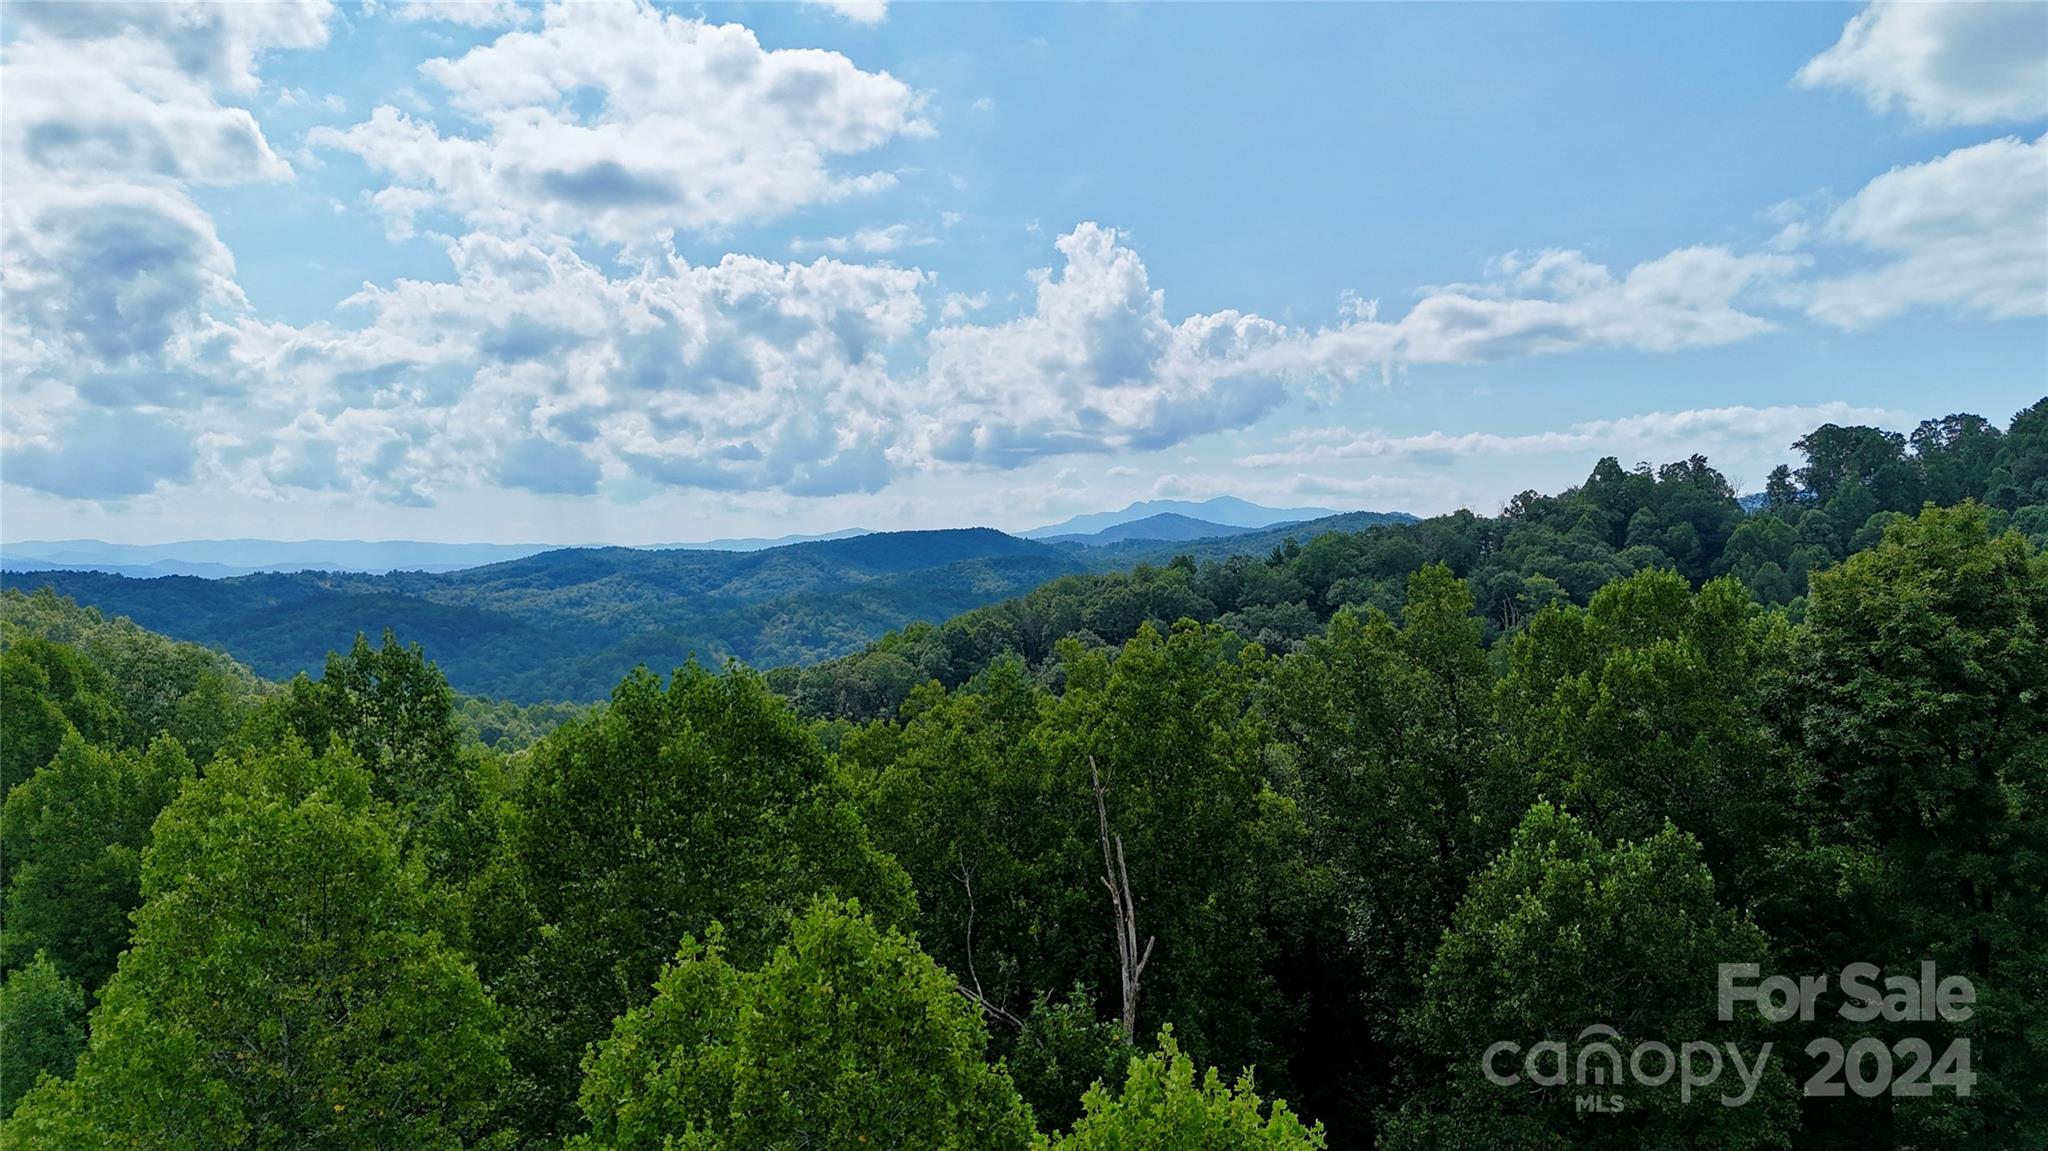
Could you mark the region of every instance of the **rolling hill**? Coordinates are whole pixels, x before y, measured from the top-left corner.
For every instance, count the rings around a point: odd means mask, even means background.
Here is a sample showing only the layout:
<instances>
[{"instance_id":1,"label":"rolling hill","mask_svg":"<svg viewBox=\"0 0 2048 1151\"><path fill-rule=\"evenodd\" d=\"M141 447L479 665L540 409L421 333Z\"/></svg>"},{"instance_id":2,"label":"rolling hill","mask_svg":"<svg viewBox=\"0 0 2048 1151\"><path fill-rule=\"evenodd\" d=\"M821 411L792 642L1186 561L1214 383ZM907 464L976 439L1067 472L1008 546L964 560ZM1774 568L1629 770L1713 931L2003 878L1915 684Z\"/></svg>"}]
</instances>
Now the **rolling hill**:
<instances>
[{"instance_id":1,"label":"rolling hill","mask_svg":"<svg viewBox=\"0 0 2048 1151\"><path fill-rule=\"evenodd\" d=\"M1067 550L983 529L870 534L745 552L616 548L563 549L448 573L268 573L212 579L173 575L144 579L81 571L9 572L3 582L15 588L43 587L175 638L220 647L268 679L317 671L327 651L346 647L358 630L375 636L388 626L405 640L424 643L458 690L523 702L600 699L637 662L667 669L693 656L709 661L737 658L762 665L807 663L851 651L883 632L919 620L937 620L1026 590L1083 567Z\"/></svg>"},{"instance_id":2,"label":"rolling hill","mask_svg":"<svg viewBox=\"0 0 2048 1151\"><path fill-rule=\"evenodd\" d=\"M1026 540L986 528L860 534L746 551L610 547L558 549L452 572L271 572L211 578L174 574L140 578L95 571L7 571L0 583L25 590L43 587L165 635L222 649L271 681L319 671L328 650L345 649L358 631L377 637L384 629L425 646L458 691L521 703L600 700L637 663L667 671L693 657L710 663L736 658L759 667L807 665L853 653L878 637L916 622L935 622L1027 592L1061 576L1164 562L1181 553L1200 559L1268 551L1285 540L1411 519L1399 513L1351 513L1260 529L1235 529L1165 512L1128 531L1221 532L1194 538L1123 538L1116 525L1090 542Z\"/></svg>"}]
</instances>

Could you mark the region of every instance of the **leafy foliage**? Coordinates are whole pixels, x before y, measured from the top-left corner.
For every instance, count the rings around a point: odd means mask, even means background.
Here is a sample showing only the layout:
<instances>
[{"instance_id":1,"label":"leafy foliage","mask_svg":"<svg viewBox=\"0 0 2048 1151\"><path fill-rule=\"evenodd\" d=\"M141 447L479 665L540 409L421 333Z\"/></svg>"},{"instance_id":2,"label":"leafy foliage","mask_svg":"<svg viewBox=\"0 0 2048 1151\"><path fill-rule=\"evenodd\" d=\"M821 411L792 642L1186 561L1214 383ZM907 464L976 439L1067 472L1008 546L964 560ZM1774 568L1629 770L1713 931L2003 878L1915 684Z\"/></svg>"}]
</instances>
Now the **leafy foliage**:
<instances>
[{"instance_id":1,"label":"leafy foliage","mask_svg":"<svg viewBox=\"0 0 2048 1151\"><path fill-rule=\"evenodd\" d=\"M38 954L32 962L9 973L0 985L0 1121L10 1115L20 1097L46 1075L61 1079L70 1075L86 1040L86 998L77 983L64 977L47 955Z\"/></svg>"},{"instance_id":2,"label":"leafy foliage","mask_svg":"<svg viewBox=\"0 0 2048 1151\"><path fill-rule=\"evenodd\" d=\"M855 904L823 901L792 923L788 939L756 971L736 968L722 945L723 931L714 926L703 945L687 938L674 964L664 970L651 1003L627 1012L587 1061L581 1100L592 1134L570 1146L588 1151L727 1151L763 1147L893 1147L934 1151L1022 1150L1032 1137L1031 1118L1003 1071L982 1061L986 1036L973 1008L954 991L952 979L902 935L878 928Z\"/></svg>"},{"instance_id":3,"label":"leafy foliage","mask_svg":"<svg viewBox=\"0 0 2048 1151\"><path fill-rule=\"evenodd\" d=\"M1249 1072L1227 1086L1213 1066L1198 1076L1195 1062L1180 1050L1170 1028L1162 1032L1159 1050L1143 1058L1133 1057L1120 1092L1097 1086L1083 1100L1083 1114L1068 1134L1043 1144L1051 1151L1122 1151L1140 1148L1163 1151L1313 1151L1326 1146L1320 1126L1305 1127L1282 1100L1268 1105L1255 1093Z\"/></svg>"},{"instance_id":4,"label":"leafy foliage","mask_svg":"<svg viewBox=\"0 0 2048 1151\"><path fill-rule=\"evenodd\" d=\"M403 1146L425 1148L469 1146L488 1119L492 1093L503 1074L495 1010L471 971L430 932L419 884L400 864L393 831L371 798L368 775L343 751L317 757L289 743L275 752L216 762L160 818L143 871L144 904L136 916L134 941L93 1013L91 1041L70 1081L47 1080L22 1101L7 1130L10 1144L27 1147L149 1146L158 1148Z\"/></svg>"},{"instance_id":5,"label":"leafy foliage","mask_svg":"<svg viewBox=\"0 0 2048 1151\"><path fill-rule=\"evenodd\" d=\"M529 1123L544 1131L568 1123L575 1096L575 1065L585 1045L604 1037L616 1015L643 1002L678 939L724 923L726 945L741 963L758 962L782 936L788 921L821 893L857 898L885 923L901 923L914 901L901 868L871 845L855 808L816 741L756 677L738 669L720 676L691 664L666 685L642 670L625 680L603 711L567 724L535 749L511 845L516 877L536 924L500 989L515 1013L513 1054L527 1085Z\"/></svg>"},{"instance_id":6,"label":"leafy foliage","mask_svg":"<svg viewBox=\"0 0 2048 1151\"><path fill-rule=\"evenodd\" d=\"M8 859L4 928L0 928L0 966L15 967L28 956L45 957L68 977L95 990L111 975L128 936L127 917L141 903L141 860L155 820L194 771L178 741L163 735L143 753L94 746L72 731L54 757L8 797L0 819L0 850Z\"/></svg>"}]
</instances>

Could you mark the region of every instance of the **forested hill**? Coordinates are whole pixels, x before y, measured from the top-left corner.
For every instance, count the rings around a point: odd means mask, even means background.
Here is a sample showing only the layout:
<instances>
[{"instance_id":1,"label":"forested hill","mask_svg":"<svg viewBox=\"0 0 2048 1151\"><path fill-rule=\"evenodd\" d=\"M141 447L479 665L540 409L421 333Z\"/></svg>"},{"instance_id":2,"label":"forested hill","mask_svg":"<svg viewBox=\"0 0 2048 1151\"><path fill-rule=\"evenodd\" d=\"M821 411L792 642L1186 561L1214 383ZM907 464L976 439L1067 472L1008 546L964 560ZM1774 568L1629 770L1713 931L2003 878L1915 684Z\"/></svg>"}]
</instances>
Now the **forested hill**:
<instances>
[{"instance_id":1,"label":"forested hill","mask_svg":"<svg viewBox=\"0 0 2048 1151\"><path fill-rule=\"evenodd\" d=\"M430 650L458 690L521 703L600 700L635 664L671 668L694 656L712 665L731 657L759 666L802 665L854 652L891 630L920 621L937 622L1071 574L1134 563L1160 548L1209 554L1269 547L1266 528L1241 537L1166 544L1148 540L1097 548L1025 540L986 528L875 533L747 551L573 547L455 572L263 573L219 579L173 576L146 579L79 571L7 573L7 587L45 588L166 635L223 649L269 679L319 672L328 651L347 649L357 632L375 636L388 628ZM1292 535L1351 529L1361 512L1288 528Z\"/></svg>"},{"instance_id":2,"label":"forested hill","mask_svg":"<svg viewBox=\"0 0 2048 1151\"><path fill-rule=\"evenodd\" d=\"M1630 469L1611 457L1598 462L1582 484L1555 495L1522 492L1494 518L1463 511L1418 522L1394 522L1365 512L1193 543L1129 542L1088 550L1097 572L1064 578L935 626L919 623L883 637L858 653L816 665L775 669L769 681L810 715L856 720L889 716L925 681L961 686L1005 655L1019 655L1048 686L1062 682L1061 640L1081 651L1121 646L1148 623L1163 633L1181 618L1219 625L1274 652L1292 651L1322 631L1339 611L1400 613L1411 574L1439 562L1471 586L1487 641L1514 630L1551 604L1586 604L1599 587L1650 568L1676 571L1696 587L1717 576L1735 576L1756 601L1801 615L1810 577L1875 544L1889 525L1929 504L1947 507L1975 499L1990 509L1995 529L2016 528L2039 546L2048 545L2048 399L2013 416L2006 429L1969 413L1926 420L1908 435L1872 427L1823 425L1795 443L1804 465L1774 469L1761 497L1747 505L1704 457Z\"/></svg>"},{"instance_id":3,"label":"forested hill","mask_svg":"<svg viewBox=\"0 0 2048 1151\"><path fill-rule=\"evenodd\" d=\"M269 573L214 580L183 577L136 579L83 571L9 576L10 587L43 587L167 635L222 648L268 679L319 671L329 650L346 650L358 632L376 636L387 628L430 649L455 688L514 701L598 700L638 662L669 668L693 655L712 664L730 657L763 664L803 663L852 651L877 635L919 619L940 620L1083 568L1067 551L986 529L875 534L747 552L610 548L561 550L450 573Z\"/></svg>"}]
</instances>

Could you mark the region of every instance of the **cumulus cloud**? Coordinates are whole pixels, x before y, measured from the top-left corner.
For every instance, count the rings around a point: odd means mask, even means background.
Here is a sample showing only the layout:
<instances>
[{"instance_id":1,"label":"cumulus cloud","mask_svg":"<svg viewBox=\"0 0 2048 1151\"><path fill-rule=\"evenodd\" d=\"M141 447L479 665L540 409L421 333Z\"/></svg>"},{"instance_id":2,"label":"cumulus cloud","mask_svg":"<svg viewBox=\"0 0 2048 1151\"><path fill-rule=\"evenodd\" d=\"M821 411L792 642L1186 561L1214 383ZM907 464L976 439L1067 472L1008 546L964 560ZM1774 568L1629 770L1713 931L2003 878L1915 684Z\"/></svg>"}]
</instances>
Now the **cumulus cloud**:
<instances>
[{"instance_id":1,"label":"cumulus cloud","mask_svg":"<svg viewBox=\"0 0 2048 1151\"><path fill-rule=\"evenodd\" d=\"M377 197L379 206L405 220L429 205L455 214L473 226L509 234L528 229L623 243L654 241L679 229L710 230L781 215L802 206L886 187L894 177L885 171L842 172L836 162L904 137L929 134L917 92L887 73L862 71L843 55L819 50L766 50L745 26L710 24L643 5L568 4L550 7L539 30L510 32L455 59L429 60L422 72L445 89L450 103L484 129L476 136L452 133L386 105L347 131L321 130L308 137L317 144L353 151L396 181L395 195Z\"/></svg>"},{"instance_id":2,"label":"cumulus cloud","mask_svg":"<svg viewBox=\"0 0 2048 1151\"><path fill-rule=\"evenodd\" d=\"M1620 277L1576 251L1547 251L1533 255L1513 253L1495 262L1490 279L1476 284L1452 284L1428 292L1398 321L1379 320L1376 304L1356 305L1349 320L1318 332L1300 348L1302 365L1349 376L1374 365L1482 363L1595 348L1664 352L1734 343L1773 329L1773 322L1738 305L1745 296L1786 279L1803 266L1803 257L1778 253L1738 254L1721 247L1694 246L1640 263Z\"/></svg>"},{"instance_id":3,"label":"cumulus cloud","mask_svg":"<svg viewBox=\"0 0 2048 1151\"><path fill-rule=\"evenodd\" d=\"M202 411L245 406L244 388L256 381L234 364L235 326L246 321L247 302L236 282L234 258L187 190L192 186L290 179L293 170L273 150L250 111L231 102L259 92L258 63L271 51L317 46L325 41L331 7L324 2L238 5L157 3L21 4L8 8L16 33L0 50L7 98L0 105L0 158L8 177L0 207L0 281L9 302L0 336L7 388L6 481L71 499L122 500L192 476L200 456L192 429L213 423Z\"/></svg>"},{"instance_id":4,"label":"cumulus cloud","mask_svg":"<svg viewBox=\"0 0 2048 1151\"><path fill-rule=\"evenodd\" d=\"M1869 268L1813 282L1806 290L1808 311L1819 320L1845 328L1866 324L1918 306L1946 306L1994 318L2048 314L2048 135L2030 142L2010 137L1956 150L1931 161L1897 168L1876 178L1831 213L1818 232L1821 240L1862 250L1881 261Z\"/></svg>"},{"instance_id":5,"label":"cumulus cloud","mask_svg":"<svg viewBox=\"0 0 2048 1151\"><path fill-rule=\"evenodd\" d=\"M5 46L6 100L0 111L0 147L9 165L11 184L25 174L32 184L52 180L159 180L198 184L217 184L289 178L292 170L273 150L248 110L219 104L209 83L180 66L163 46L127 31L116 38L87 42L57 39L33 33Z\"/></svg>"},{"instance_id":6,"label":"cumulus cloud","mask_svg":"<svg viewBox=\"0 0 2048 1151\"><path fill-rule=\"evenodd\" d=\"M180 481L192 472L194 455L188 435L163 417L146 413L88 409L50 437L23 440L8 449L3 465L6 481L69 499L116 500L151 492L159 483Z\"/></svg>"},{"instance_id":7,"label":"cumulus cloud","mask_svg":"<svg viewBox=\"0 0 2048 1151\"><path fill-rule=\"evenodd\" d=\"M195 326L207 304L239 305L233 258L215 234L211 220L176 191L135 185L113 185L16 196L6 204L10 244L4 280L11 303L10 326L21 325L21 344L32 351L25 366L51 363L124 364L159 356L180 332Z\"/></svg>"},{"instance_id":8,"label":"cumulus cloud","mask_svg":"<svg viewBox=\"0 0 2048 1151\"><path fill-rule=\"evenodd\" d=\"M257 91L256 63L266 52L323 43L327 4L24 4L9 7L18 33L1 48L7 98L0 105L0 161L7 173L6 196L0 200L0 277L9 301L0 341L8 388L7 448L26 453L20 482L85 489L72 468L88 449L64 450L49 438L60 425L77 437L100 430L92 409L140 411L189 407L228 388L229 380L213 374L215 313L232 317L246 307L231 256L207 214L186 194L188 186L288 179L292 169L273 151L250 112L223 99ZM185 457L165 450L144 457L162 462ZM117 477L107 489L114 495L133 494ZM162 467L151 474L182 475L184 468ZM154 439L172 424L151 423Z\"/></svg>"},{"instance_id":9,"label":"cumulus cloud","mask_svg":"<svg viewBox=\"0 0 2048 1151\"><path fill-rule=\"evenodd\" d=\"M9 5L9 16L33 36L85 42L112 42L130 38L157 46L172 64L198 82L243 93L255 92L260 87L256 69L260 56L272 50L316 47L326 43L333 6L328 0L287 0L242 4L209 3L198 0L113 0L81 4L68 0L19 0Z\"/></svg>"},{"instance_id":10,"label":"cumulus cloud","mask_svg":"<svg viewBox=\"0 0 2048 1151\"><path fill-rule=\"evenodd\" d=\"M1878 112L1898 108L1924 124L1974 124L2036 119L2048 115L2048 22L2037 3L1975 2L1912 3L1884 1L1872 5L1849 19L1837 43L1807 63L1795 79L1804 87L1837 87L1856 91Z\"/></svg>"},{"instance_id":11,"label":"cumulus cloud","mask_svg":"<svg viewBox=\"0 0 2048 1151\"><path fill-rule=\"evenodd\" d=\"M456 278L366 288L346 304L367 317L357 329L321 325L285 333L269 347L244 346L253 371L298 380L315 422L301 424L301 439L359 440L368 422L380 442L403 441L406 465L387 478L367 474L362 457L339 456L347 482L366 494L431 499L441 487L492 483L554 493L588 493L608 474L658 485L818 494L880 488L899 467L887 351L910 337L923 318L921 271L820 261L784 264L731 254L714 265L692 265L665 250L611 276L565 244L477 234L448 242ZM247 490L262 491L305 454L280 455L259 433L219 456Z\"/></svg>"},{"instance_id":12,"label":"cumulus cloud","mask_svg":"<svg viewBox=\"0 0 2048 1151\"><path fill-rule=\"evenodd\" d=\"M799 238L791 241L791 250L798 253L821 252L844 254L851 252L875 255L887 254L903 248L932 246L937 243L937 238L907 223L898 223L881 227L860 229L850 235L810 240Z\"/></svg>"},{"instance_id":13,"label":"cumulus cloud","mask_svg":"<svg viewBox=\"0 0 2048 1151\"><path fill-rule=\"evenodd\" d=\"M924 431L928 449L937 459L1011 466L1057 452L1164 447L1201 433L1244 426L1272 410L1284 397L1284 380L1263 356L1287 335L1281 324L1233 311L1168 320L1163 293L1152 289L1143 263L1114 230L1087 222L1057 240L1064 267L1038 273L1035 307L1030 313L999 325L943 325L928 333L931 350L925 390L929 413Z\"/></svg>"}]
</instances>

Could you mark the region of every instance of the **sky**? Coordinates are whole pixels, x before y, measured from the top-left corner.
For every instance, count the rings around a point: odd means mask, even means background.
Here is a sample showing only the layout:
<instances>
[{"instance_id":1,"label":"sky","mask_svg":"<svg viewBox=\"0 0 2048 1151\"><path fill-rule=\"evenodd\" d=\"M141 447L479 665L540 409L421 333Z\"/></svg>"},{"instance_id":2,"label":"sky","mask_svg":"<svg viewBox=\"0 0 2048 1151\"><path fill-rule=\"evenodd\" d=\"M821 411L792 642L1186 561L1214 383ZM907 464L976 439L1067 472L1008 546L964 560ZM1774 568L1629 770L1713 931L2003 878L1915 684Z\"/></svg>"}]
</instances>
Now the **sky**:
<instances>
[{"instance_id":1,"label":"sky","mask_svg":"<svg viewBox=\"0 0 2048 1151\"><path fill-rule=\"evenodd\" d=\"M2048 4L1034 4L520 5L511 3L39 4L0 7L0 537L147 541L247 537L631 544L848 528L1030 527L1140 499L1231 494L1273 505L1491 514L1517 491L1571 486L1602 456L1656 463L1702 452L1747 491L1820 422L1911 426L1957 410L2003 420L2048 393Z\"/></svg>"}]
</instances>

